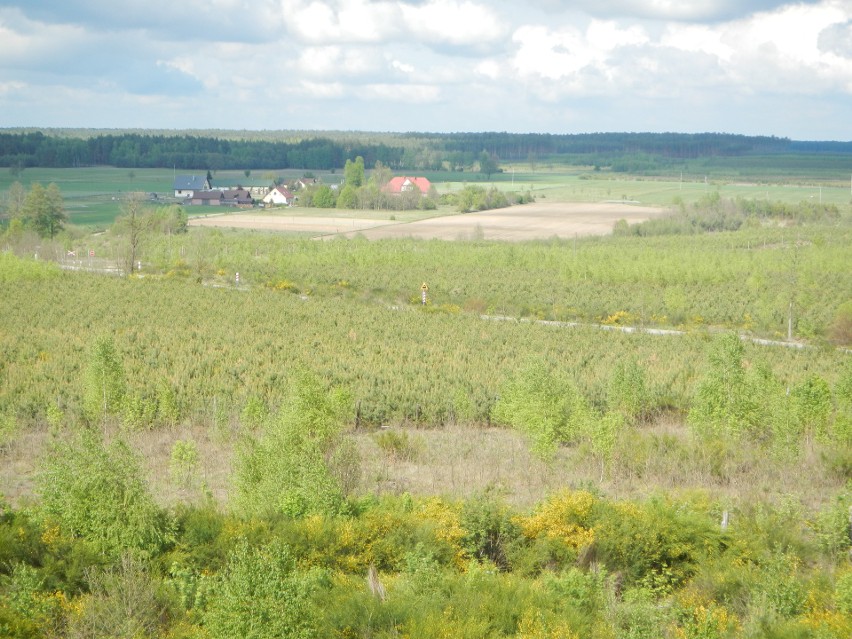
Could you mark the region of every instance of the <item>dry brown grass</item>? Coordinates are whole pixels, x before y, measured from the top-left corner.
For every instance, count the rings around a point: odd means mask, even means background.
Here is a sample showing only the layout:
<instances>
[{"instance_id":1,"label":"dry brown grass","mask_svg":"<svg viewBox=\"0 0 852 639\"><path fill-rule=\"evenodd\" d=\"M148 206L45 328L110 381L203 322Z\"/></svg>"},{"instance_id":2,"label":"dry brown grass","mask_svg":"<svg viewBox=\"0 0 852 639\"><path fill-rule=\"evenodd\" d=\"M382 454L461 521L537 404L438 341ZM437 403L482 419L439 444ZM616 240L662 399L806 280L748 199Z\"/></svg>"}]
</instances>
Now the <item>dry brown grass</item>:
<instances>
[{"instance_id":1,"label":"dry brown grass","mask_svg":"<svg viewBox=\"0 0 852 639\"><path fill-rule=\"evenodd\" d=\"M516 507L528 507L540 501L546 495L562 488L588 488L615 499L637 499L656 493L682 494L700 491L730 504L780 501L792 496L809 508L818 508L844 487L844 479L826 472L819 448L811 448L795 459L778 459L760 448L729 443L705 444L695 440L679 418L664 415L651 425L631 430L621 438L611 462L605 466L584 445L562 448L553 463L545 463L529 453L526 443L520 435L510 430L456 425L440 429L412 431L421 441L422 454L409 461L392 460L382 453L371 434L358 434L356 438L362 456L364 473L360 491L378 493L436 495L463 498L488 490L495 491Z\"/></svg>"},{"instance_id":2,"label":"dry brown grass","mask_svg":"<svg viewBox=\"0 0 852 639\"><path fill-rule=\"evenodd\" d=\"M461 499L488 490L501 495L508 503L521 508L529 507L560 488L587 488L616 499L638 499L656 493L682 494L699 491L731 505L780 501L793 497L808 509L822 506L843 488L844 478L827 472L820 447L811 447L795 459L780 459L759 448L726 443L704 444L696 441L677 418L663 416L652 424L629 431L621 439L607 468L584 445L562 448L553 462L548 464L531 455L521 435L507 429L457 425L433 429L404 428L418 454L396 459L378 446L375 432L360 432L352 434L362 461L362 474L357 493L435 495ZM165 506L182 502L197 503L208 493L223 507L227 504L238 433L235 423L218 427L200 424L129 434L129 443L141 456L154 497ZM45 452L51 437L46 428L24 431L0 459L0 493L17 506L33 498L33 480L40 456ZM199 453L199 465L189 486L178 486L169 471L172 448L177 440L194 441Z\"/></svg>"}]
</instances>

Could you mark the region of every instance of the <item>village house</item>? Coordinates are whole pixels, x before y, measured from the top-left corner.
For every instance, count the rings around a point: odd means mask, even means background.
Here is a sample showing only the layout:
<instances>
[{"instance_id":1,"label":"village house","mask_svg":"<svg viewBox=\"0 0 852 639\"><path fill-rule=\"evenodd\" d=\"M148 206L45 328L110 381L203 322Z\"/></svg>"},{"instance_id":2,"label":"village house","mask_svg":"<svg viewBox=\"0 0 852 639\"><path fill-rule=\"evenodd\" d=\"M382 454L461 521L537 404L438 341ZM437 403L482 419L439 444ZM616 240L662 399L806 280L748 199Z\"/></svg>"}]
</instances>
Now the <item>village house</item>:
<instances>
[{"instance_id":1,"label":"village house","mask_svg":"<svg viewBox=\"0 0 852 639\"><path fill-rule=\"evenodd\" d=\"M295 198L291 192L285 186L276 186L270 190L262 200L263 203L269 205L284 205L288 206L294 204Z\"/></svg>"},{"instance_id":2,"label":"village house","mask_svg":"<svg viewBox=\"0 0 852 639\"><path fill-rule=\"evenodd\" d=\"M304 177L295 181L293 186L297 189L306 189L317 184L317 178L310 178Z\"/></svg>"},{"instance_id":3,"label":"village house","mask_svg":"<svg viewBox=\"0 0 852 639\"><path fill-rule=\"evenodd\" d=\"M383 191L389 194L393 194L398 195L406 193L420 191L422 195L427 195L431 187L430 181L424 177L413 177L400 176L392 178L383 188Z\"/></svg>"},{"instance_id":4,"label":"village house","mask_svg":"<svg viewBox=\"0 0 852 639\"><path fill-rule=\"evenodd\" d=\"M179 198L192 198L196 192L205 191L211 189L211 184L205 176L187 175L183 175L174 177L174 197Z\"/></svg>"}]
</instances>

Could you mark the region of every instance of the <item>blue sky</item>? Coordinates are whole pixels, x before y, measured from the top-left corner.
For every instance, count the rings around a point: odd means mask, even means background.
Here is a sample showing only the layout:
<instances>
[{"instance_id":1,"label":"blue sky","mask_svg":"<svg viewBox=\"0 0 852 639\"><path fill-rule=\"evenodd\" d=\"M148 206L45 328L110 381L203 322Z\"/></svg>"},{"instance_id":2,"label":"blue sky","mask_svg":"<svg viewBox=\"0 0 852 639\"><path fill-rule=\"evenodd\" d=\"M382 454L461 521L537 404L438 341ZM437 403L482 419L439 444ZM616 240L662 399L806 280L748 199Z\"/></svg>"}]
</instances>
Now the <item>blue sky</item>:
<instances>
[{"instance_id":1,"label":"blue sky","mask_svg":"<svg viewBox=\"0 0 852 639\"><path fill-rule=\"evenodd\" d=\"M572 133L603 131L727 132L825 140L852 140L852 0L807 0L801 3L772 0L529 0L525 2L463 0L0 0L0 127L299 129L387 131L490 131Z\"/></svg>"}]
</instances>

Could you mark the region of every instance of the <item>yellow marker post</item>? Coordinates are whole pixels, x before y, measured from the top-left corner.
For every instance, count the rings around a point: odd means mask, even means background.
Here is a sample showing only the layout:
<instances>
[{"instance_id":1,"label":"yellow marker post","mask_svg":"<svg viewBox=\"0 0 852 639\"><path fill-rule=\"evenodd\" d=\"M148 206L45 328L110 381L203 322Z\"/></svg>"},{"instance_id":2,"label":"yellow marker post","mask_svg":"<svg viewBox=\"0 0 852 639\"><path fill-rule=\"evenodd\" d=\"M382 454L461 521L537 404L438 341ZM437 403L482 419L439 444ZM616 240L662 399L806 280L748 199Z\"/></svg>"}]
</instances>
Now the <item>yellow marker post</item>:
<instances>
[{"instance_id":1,"label":"yellow marker post","mask_svg":"<svg viewBox=\"0 0 852 639\"><path fill-rule=\"evenodd\" d=\"M427 296L428 286L424 281L421 286L422 297L422 305L426 305L427 303Z\"/></svg>"}]
</instances>

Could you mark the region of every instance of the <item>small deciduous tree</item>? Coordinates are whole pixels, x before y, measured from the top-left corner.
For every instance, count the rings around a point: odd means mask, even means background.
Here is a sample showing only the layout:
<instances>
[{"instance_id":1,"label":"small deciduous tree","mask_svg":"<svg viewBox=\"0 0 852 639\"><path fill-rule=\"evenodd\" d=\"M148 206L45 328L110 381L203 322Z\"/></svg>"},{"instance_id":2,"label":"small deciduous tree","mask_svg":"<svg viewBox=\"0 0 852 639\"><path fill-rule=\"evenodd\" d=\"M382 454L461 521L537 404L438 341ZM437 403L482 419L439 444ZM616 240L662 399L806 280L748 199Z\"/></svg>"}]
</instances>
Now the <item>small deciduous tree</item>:
<instances>
[{"instance_id":1,"label":"small deciduous tree","mask_svg":"<svg viewBox=\"0 0 852 639\"><path fill-rule=\"evenodd\" d=\"M372 182L380 189L387 185L393 177L393 173L390 168L384 165L381 161L377 161L370 177L370 181Z\"/></svg>"},{"instance_id":2,"label":"small deciduous tree","mask_svg":"<svg viewBox=\"0 0 852 639\"><path fill-rule=\"evenodd\" d=\"M85 386L83 400L83 408L84 414L89 421L95 422L104 418L108 415L117 413L121 408L125 393L125 383L123 367L111 337L100 337L95 342L90 353L89 363L85 375Z\"/></svg>"},{"instance_id":3,"label":"small deciduous tree","mask_svg":"<svg viewBox=\"0 0 852 639\"><path fill-rule=\"evenodd\" d=\"M154 219L144 211L144 193L131 193L121 205L123 215L116 220L114 227L126 237L125 272L131 275L135 272L139 252L145 234L154 224Z\"/></svg>"},{"instance_id":4,"label":"small deciduous tree","mask_svg":"<svg viewBox=\"0 0 852 639\"><path fill-rule=\"evenodd\" d=\"M756 425L759 412L759 407L743 364L744 347L739 337L735 334L727 334L717 339L712 346L709 356L710 370L699 385L688 419L695 431L703 436L720 436L725 435L742 436L748 434Z\"/></svg>"},{"instance_id":5,"label":"small deciduous tree","mask_svg":"<svg viewBox=\"0 0 852 639\"><path fill-rule=\"evenodd\" d=\"M169 235L186 233L188 230L188 217L185 210L179 205L174 204L168 206L160 207L154 212L151 227L153 231Z\"/></svg>"},{"instance_id":6,"label":"small deciduous tree","mask_svg":"<svg viewBox=\"0 0 852 639\"><path fill-rule=\"evenodd\" d=\"M350 185L356 188L363 186L365 183L365 174L364 161L363 157L358 156L354 161L347 159L344 168L344 176L345 184Z\"/></svg>"},{"instance_id":7,"label":"small deciduous tree","mask_svg":"<svg viewBox=\"0 0 852 639\"><path fill-rule=\"evenodd\" d=\"M823 378L815 374L811 374L793 389L791 395L793 402L794 411L802 432L808 440L816 439L824 439L828 436L832 407L832 397L829 385Z\"/></svg>"},{"instance_id":8,"label":"small deciduous tree","mask_svg":"<svg viewBox=\"0 0 852 639\"><path fill-rule=\"evenodd\" d=\"M34 183L27 195L23 205L23 215L29 225L42 237L53 238L62 229L67 217L63 209L63 200L58 186L54 183L49 184L47 188L38 183Z\"/></svg>"},{"instance_id":9,"label":"small deciduous tree","mask_svg":"<svg viewBox=\"0 0 852 639\"><path fill-rule=\"evenodd\" d=\"M296 516L312 513L330 513L338 510L346 493L352 488L353 469L357 462L350 444L344 436L345 418L351 408L351 401L347 393L340 391L327 391L316 377L302 370L296 375L293 390L276 418L267 420L259 437L247 440L239 456L236 471L237 505L248 515L265 515L276 512Z\"/></svg>"},{"instance_id":10,"label":"small deciduous tree","mask_svg":"<svg viewBox=\"0 0 852 639\"><path fill-rule=\"evenodd\" d=\"M338 197L337 204L338 208L353 209L357 208L358 204L358 195L356 187L346 183L341 190Z\"/></svg>"},{"instance_id":11,"label":"small deciduous tree","mask_svg":"<svg viewBox=\"0 0 852 639\"><path fill-rule=\"evenodd\" d=\"M177 440L173 446L171 451L169 468L171 477L174 483L183 488L188 488L192 485L199 462L199 455L196 443L192 440Z\"/></svg>"},{"instance_id":12,"label":"small deciduous tree","mask_svg":"<svg viewBox=\"0 0 852 639\"><path fill-rule=\"evenodd\" d=\"M6 194L4 201L4 215L10 219L19 219L23 217L24 213L24 204L26 200L27 193L24 187L19 181L15 181L10 186Z\"/></svg>"},{"instance_id":13,"label":"small deciduous tree","mask_svg":"<svg viewBox=\"0 0 852 639\"><path fill-rule=\"evenodd\" d=\"M608 398L609 408L620 412L626 417L632 420L640 419L647 413L650 403L645 376L645 370L634 360L626 361L620 361L616 367L610 382L608 390Z\"/></svg>"},{"instance_id":14,"label":"small deciduous tree","mask_svg":"<svg viewBox=\"0 0 852 639\"><path fill-rule=\"evenodd\" d=\"M552 459L560 443L572 441L583 432L585 419L588 415L588 405L570 382L548 370L542 361L534 361L509 380L501 389L500 397L491 413L495 421L509 425L523 433L531 442L532 452L544 459Z\"/></svg>"},{"instance_id":15,"label":"small deciduous tree","mask_svg":"<svg viewBox=\"0 0 852 639\"><path fill-rule=\"evenodd\" d=\"M845 346L852 345L852 300L848 300L840 305L836 310L835 315L829 328L829 337L832 342L839 346Z\"/></svg>"},{"instance_id":16,"label":"small deciduous tree","mask_svg":"<svg viewBox=\"0 0 852 639\"><path fill-rule=\"evenodd\" d=\"M319 208L334 208L336 204L336 199L334 193L328 185L321 185L313 191L312 204L313 206Z\"/></svg>"},{"instance_id":17,"label":"small deciduous tree","mask_svg":"<svg viewBox=\"0 0 852 639\"><path fill-rule=\"evenodd\" d=\"M479 160L480 173L486 174L488 180L490 176L498 170L498 160L496 155L490 154L484 150L480 153Z\"/></svg>"}]
</instances>

